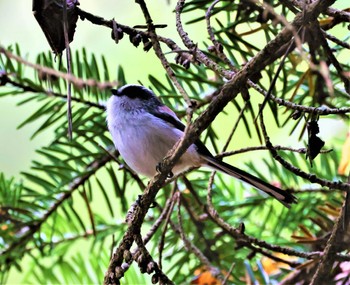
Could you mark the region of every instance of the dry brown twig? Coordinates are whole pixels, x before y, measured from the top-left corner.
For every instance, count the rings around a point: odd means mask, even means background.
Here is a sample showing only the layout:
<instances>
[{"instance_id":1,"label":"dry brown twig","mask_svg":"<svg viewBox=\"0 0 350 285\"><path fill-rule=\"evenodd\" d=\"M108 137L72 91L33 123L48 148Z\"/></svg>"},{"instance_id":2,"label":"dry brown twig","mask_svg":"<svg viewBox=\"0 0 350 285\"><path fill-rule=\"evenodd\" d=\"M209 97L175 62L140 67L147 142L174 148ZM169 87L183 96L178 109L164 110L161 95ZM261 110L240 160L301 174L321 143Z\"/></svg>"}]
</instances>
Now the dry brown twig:
<instances>
[{"instance_id":1,"label":"dry brown twig","mask_svg":"<svg viewBox=\"0 0 350 285\"><path fill-rule=\"evenodd\" d=\"M300 12L296 8L292 10L297 14L293 22L289 23L269 6L264 3L253 1L276 16L285 28L245 65L238 72L221 49L211 26L211 12L220 1L214 1L207 11L206 16L208 33L218 55L226 65L226 69L204 54L187 34L182 23L181 14L185 0L179 0L176 10L176 23L179 34L187 50L182 49L172 40L158 35L147 8L145 1L139 0L138 3L142 9L148 28L147 33L120 24L113 21L107 21L80 10L80 16L113 29L120 27L126 32L139 34L151 40L153 48L167 73L183 97L189 107L192 107L192 103L186 92L178 81L161 47L161 43L165 43L173 52L182 53L195 62L200 62L228 81L221 88L219 94L210 97L202 106L208 103L208 108L201 114L198 119L191 123L193 109L189 108L187 113L189 124L186 129L185 135L169 153L163 163L162 172L154 177L146 188L144 194L138 202L130 209L128 217L128 228L112 257L105 279L105 284L118 283L121 277L128 268L125 264L136 260L139 265L146 266L145 270L149 273L156 273L155 281L171 284L171 280L162 272L161 255L158 264L152 258L145 246L163 222L165 223L163 233L162 243L164 243L167 223L180 235L188 250L193 252L202 263L212 267L210 259L186 237L182 224L182 218L180 210L180 193L168 199L165 207L156 222L144 239L140 234L143 221L159 189L172 180L167 180L167 174L188 146L192 144L231 100L236 97L243 87L250 86L266 97L278 104L287 108L313 114L344 114L350 112L350 108L318 108L299 105L276 97L261 88L249 79L253 72L258 72L262 70L271 62L281 57L277 52L281 46L297 41L296 46L300 48L301 43L297 31L304 25L316 20L319 14L323 12L345 20L349 18L347 13L328 8L334 1L315 1ZM217 226L222 230L225 235L230 235L240 246L248 248L254 253L259 253L294 266L298 264L273 257L272 252L280 252L308 259L322 258L314 283L321 278L329 264L335 260L349 260L349 256L340 254L332 251L334 236L339 233L341 217L334 228L334 235L329 240L329 247L323 252L303 252L265 242L246 235L243 228L235 228L220 217L220 213L216 211L211 198L214 176L213 172L208 184L207 206L203 204L193 190L193 194L196 202ZM68 82L80 87L93 86L103 89L116 86L117 82L106 82L102 83L91 80L83 80L68 74L34 64L0 47L0 52L7 57L30 67L39 72L64 79ZM256 150L265 149L270 150L276 160L280 161L284 167L301 176L321 185L332 187L349 192L349 183L336 183L320 179L315 179L311 174L303 173L289 165L278 156L277 150L281 149L303 153L304 149L295 150L290 148L273 146L264 131L267 147L257 147ZM53 208L48 211L42 222L35 228L35 232L39 230L41 224L71 193L67 193L61 200L57 200ZM176 200L178 204L178 228L170 219ZM73 191L84 182L85 177L80 181L74 181L78 184L72 184L69 191ZM109 155L100 160L99 168L112 159ZM225 150L238 124L237 120L223 150ZM284 2L298 6L301 2L284 0ZM223 152L220 157L231 155L234 152ZM135 244L139 247L131 253L131 248ZM330 38L325 32L321 31L325 37ZM333 63L338 64L335 60L329 56ZM330 48L323 41L325 49ZM190 214L190 208L185 210ZM249 151L254 148L250 149L240 151ZM233 270L233 264L229 272ZM339 44L347 45L338 41ZM97 104L95 107L102 108ZM241 114L245 111L243 107ZM264 126L262 121L262 130Z\"/></svg>"},{"instance_id":2,"label":"dry brown twig","mask_svg":"<svg viewBox=\"0 0 350 285\"><path fill-rule=\"evenodd\" d=\"M293 36L293 31L287 28L285 28L237 73L227 73L215 63L211 61L198 50L195 58L204 64L222 74L230 75L230 79L223 87L219 95L214 98L203 113L190 125L186 129L184 136L168 154L167 158L163 162L162 173L156 175L150 182L142 198L139 206L135 208L132 217L129 221L129 227L115 253L106 275L105 284L116 280L113 274L115 267L122 262L122 252L133 244L131 236L134 230L138 232L141 226L144 217L157 192L164 183L168 173L176 161L187 148L191 144L197 139L199 135L215 118L222 110L225 105L237 95L242 85L246 84L251 73L256 72L263 69L267 63L266 58L274 58L274 52L282 45L290 41ZM245 236L241 230L233 228L221 219L208 198L208 211L214 221L227 232L236 238L238 243L252 248L253 250L257 250L256 246L274 251L307 258L313 258L321 254L314 252L304 253L274 245L249 237ZM318 1L311 4L303 13L298 13L291 25L295 31L303 25L305 21L313 21L323 11L335 1ZM186 32L182 28L180 16L185 1L179 0L176 8L177 16L176 22L180 36L188 49L192 50L195 46L189 38ZM350 186L339 183L330 184L320 180L316 180L323 185L334 186L340 189L347 188Z\"/></svg>"},{"instance_id":3,"label":"dry brown twig","mask_svg":"<svg viewBox=\"0 0 350 285\"><path fill-rule=\"evenodd\" d=\"M66 73L47 67L37 64L35 64L21 57L14 54L0 45L0 53L4 54L7 58L12 59L29 67L43 74L58 78L61 78L71 83L80 88L87 87L85 86L92 87L96 87L102 90L105 89L114 87L118 84L116 81L110 82L99 82L94 79L89 79L85 80L68 73Z\"/></svg>"}]
</instances>

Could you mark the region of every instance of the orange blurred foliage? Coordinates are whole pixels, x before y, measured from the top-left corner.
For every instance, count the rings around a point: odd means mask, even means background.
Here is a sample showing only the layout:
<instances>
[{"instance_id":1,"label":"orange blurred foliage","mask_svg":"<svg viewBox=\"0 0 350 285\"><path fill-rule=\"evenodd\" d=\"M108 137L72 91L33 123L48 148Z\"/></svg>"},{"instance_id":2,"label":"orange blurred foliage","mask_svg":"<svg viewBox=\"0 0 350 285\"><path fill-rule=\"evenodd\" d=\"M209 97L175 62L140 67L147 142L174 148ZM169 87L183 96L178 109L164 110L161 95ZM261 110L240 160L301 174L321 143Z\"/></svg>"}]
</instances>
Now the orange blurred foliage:
<instances>
[{"instance_id":1,"label":"orange blurred foliage","mask_svg":"<svg viewBox=\"0 0 350 285\"><path fill-rule=\"evenodd\" d=\"M349 132L346 139L342 149L342 154L341 161L338 168L338 174L343 175L348 175L350 171L350 132Z\"/></svg>"},{"instance_id":2,"label":"orange blurred foliage","mask_svg":"<svg viewBox=\"0 0 350 285\"><path fill-rule=\"evenodd\" d=\"M195 277L193 279L190 283L190 284L205 285L220 285L222 284L221 280L220 280L216 278L211 270L205 267L201 267L201 268L196 269L194 273Z\"/></svg>"}]
</instances>

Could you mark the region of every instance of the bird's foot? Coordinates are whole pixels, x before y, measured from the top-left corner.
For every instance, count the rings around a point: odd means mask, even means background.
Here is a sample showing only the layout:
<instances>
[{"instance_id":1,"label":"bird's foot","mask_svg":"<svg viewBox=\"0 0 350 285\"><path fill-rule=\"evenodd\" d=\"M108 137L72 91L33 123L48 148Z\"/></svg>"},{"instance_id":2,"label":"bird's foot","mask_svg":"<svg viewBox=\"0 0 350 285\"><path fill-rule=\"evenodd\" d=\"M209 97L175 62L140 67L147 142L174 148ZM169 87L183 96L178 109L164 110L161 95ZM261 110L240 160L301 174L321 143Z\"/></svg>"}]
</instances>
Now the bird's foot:
<instances>
[{"instance_id":1,"label":"bird's foot","mask_svg":"<svg viewBox=\"0 0 350 285\"><path fill-rule=\"evenodd\" d=\"M137 205L141 207L141 203L143 195L138 195L138 197L136 201L135 202ZM149 208L153 208L157 207L157 204L154 200L149 207Z\"/></svg>"}]
</instances>

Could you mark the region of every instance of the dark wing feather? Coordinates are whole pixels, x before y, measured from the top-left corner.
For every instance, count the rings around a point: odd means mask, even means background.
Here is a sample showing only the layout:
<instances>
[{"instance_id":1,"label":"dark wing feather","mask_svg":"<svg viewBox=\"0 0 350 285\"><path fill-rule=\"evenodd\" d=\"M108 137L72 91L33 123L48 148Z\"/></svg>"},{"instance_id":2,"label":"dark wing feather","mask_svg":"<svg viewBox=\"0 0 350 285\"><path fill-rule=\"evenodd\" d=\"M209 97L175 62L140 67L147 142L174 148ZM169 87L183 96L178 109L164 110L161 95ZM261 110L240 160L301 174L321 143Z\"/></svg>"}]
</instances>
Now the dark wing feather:
<instances>
[{"instance_id":1,"label":"dark wing feather","mask_svg":"<svg viewBox=\"0 0 350 285\"><path fill-rule=\"evenodd\" d=\"M198 139L194 143L196 147L201 156L207 161L207 165L223 172L229 175L239 179L245 182L275 198L285 206L289 208L292 203L296 203L296 197L287 191L284 191L254 176L240 169L218 160L214 157L203 143ZM172 126L184 132L185 126L167 106L163 105L158 107L161 109L164 109L164 112L151 112L154 116L159 118L163 120Z\"/></svg>"},{"instance_id":2,"label":"dark wing feather","mask_svg":"<svg viewBox=\"0 0 350 285\"><path fill-rule=\"evenodd\" d=\"M163 112L151 112L154 116L159 118L165 121L169 124L182 131L183 133L185 129L185 126L178 118L173 116L173 115ZM213 156L204 144L198 139L194 143L197 148L198 152L202 155L209 157L213 157Z\"/></svg>"}]
</instances>

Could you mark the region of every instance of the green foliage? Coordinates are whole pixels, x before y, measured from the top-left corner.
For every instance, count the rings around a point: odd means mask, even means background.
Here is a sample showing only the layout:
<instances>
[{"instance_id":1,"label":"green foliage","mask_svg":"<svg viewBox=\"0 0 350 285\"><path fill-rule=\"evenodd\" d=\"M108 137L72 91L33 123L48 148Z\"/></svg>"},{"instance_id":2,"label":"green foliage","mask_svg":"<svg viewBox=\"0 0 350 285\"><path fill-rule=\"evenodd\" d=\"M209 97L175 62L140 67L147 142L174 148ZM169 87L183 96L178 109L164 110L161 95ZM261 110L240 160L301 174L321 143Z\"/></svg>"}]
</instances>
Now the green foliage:
<instances>
[{"instance_id":1,"label":"green foliage","mask_svg":"<svg viewBox=\"0 0 350 285\"><path fill-rule=\"evenodd\" d=\"M132 172L118 155L107 129L104 105L110 94L110 90L82 84L73 85L72 104L73 140L67 139L67 84L64 78L28 68L24 63L0 54L0 97L12 95L18 98L18 107L35 101L37 109L18 126L23 128L32 123L41 123L31 138L47 133L53 135L50 144L37 150L31 169L21 173L20 182L0 174L0 283L5 283L11 270L22 272L18 282L50 284L101 283L114 247L119 243L128 225L124 221L128 210L144 187L144 181ZM156 201L161 207L150 209L143 225L144 236L158 218L167 200L171 200L173 189L181 192L180 204L175 205L167 224L163 223L147 247L155 259L162 253L163 271L177 284L190 284L194 271L203 265L194 253L185 246L181 233L207 257L210 263L226 272L234 264L234 270L230 275L232 284L244 284L248 280L267 284L277 283L286 275L286 271L268 277L261 263L261 254L252 244L249 248L233 238L206 213L209 173L205 170L197 170L187 175L188 179L180 178L159 193ZM258 160L252 155L251 161L241 166L253 174L270 182L281 183L281 188L295 190L300 202L289 211L266 195L222 174L215 174L212 192L215 209L226 223L235 227L244 222L246 234L270 243L305 251L311 250L310 246L296 243L291 237L301 225L306 225L311 232L320 232L320 226L312 220L321 217L332 225L335 221L317 207L329 203L339 208L343 198L341 192L326 193L311 183L286 170L273 158L266 156ZM280 25L267 24L269 19L257 26L257 18L265 15L261 9L233 1L220 1L211 11L213 32L233 67L238 69L250 59L280 31ZM331 66L329 76L334 86L334 94L320 83L324 78L309 66L300 66L297 62L303 58L292 52L286 59L272 91L273 96L308 107L326 106L330 108L349 107L349 96L344 87L344 80L338 76L337 70ZM220 128L213 125L209 126L202 135L202 139L217 153L224 151L222 145L231 147L230 140L223 142L232 132L233 140L240 142L240 136L262 139L260 128L255 120L258 112L257 99L261 94L247 86L220 115ZM206 50L202 53L219 66L221 70L202 65L193 65L188 70L180 65L170 64L177 79L196 103L194 118L201 114L227 80L219 71L231 71L221 55ZM320 154L311 165L305 155L288 150L279 150L281 157L296 168L330 181L343 179L336 172L341 154L340 142L335 142L331 152ZM73 75L82 80L110 81L116 76L109 74L106 57L98 58L87 49L72 52ZM285 108L281 109L272 101L264 111L269 114L268 130L279 127L289 129L291 135L301 138L306 132L307 123L318 118L315 114L303 113L295 121L290 115L296 110ZM149 74L149 85L181 118L186 116L186 107L169 77ZM267 91L273 82L279 61L272 61L264 71L253 76L252 83ZM37 55L36 64L64 72L68 69L60 59L57 63L50 52ZM140 274L139 269L132 265L125 275L125 284L150 283L150 278ZM188 16L195 11L207 11L213 1L195 0L186 4L183 13ZM132 71L119 67L117 77L118 86L126 84L126 73ZM198 17L192 17L188 24L194 24L206 20L203 13ZM285 17L291 17L292 12L282 6L278 6ZM343 50L342 45L332 44L336 56ZM16 46L7 49L21 57L20 47ZM321 52L318 56L319 61L329 60ZM206 49L213 44L206 40L202 44ZM342 114L336 118L346 121L348 115ZM236 124L243 130L236 135ZM322 69L321 65L312 68ZM249 278L243 279L245 273Z\"/></svg>"},{"instance_id":2,"label":"green foliage","mask_svg":"<svg viewBox=\"0 0 350 285\"><path fill-rule=\"evenodd\" d=\"M56 255L55 250L56 244L66 243L66 251L75 244L68 242L92 236L100 248L105 244L105 240L112 233L117 237L116 228L120 234L123 226L115 221L115 213L119 207L125 211L129 205L124 192L128 184L133 184L127 172L119 176L114 160L112 143L106 127L104 109L99 100L107 97L107 92L93 88L75 89L80 91L74 92L72 113L73 111L74 141L69 141L67 137L65 83L61 78L55 78L52 82L39 76L32 80L26 79L25 67L1 56L2 69L16 74L15 83L21 86L13 85L10 91L1 94L21 95L24 91L28 96L20 101L19 106L35 100L39 108L18 127L21 128L30 123L38 121L43 122L33 136L49 131L55 135L50 145L37 150L38 158L33 163L30 171L21 173L25 183L16 184L13 179L7 180L1 175L0 195L2 235L0 247L2 252L1 259L1 271L5 274L10 267L15 265L21 270L20 257L30 253L35 263L40 255L46 256ZM80 57L78 52L73 65L81 67L79 75L83 78L98 77L99 68L95 57L88 58L85 49ZM78 263L85 260L78 254L72 265L60 252L62 256L54 264L60 264L61 273L77 268ZM53 68L55 63L51 54L39 54L37 61L41 65ZM33 276L28 273L26 281L36 276L38 283L50 267L42 265L33 270ZM97 264L99 260L90 257L93 262L91 269L94 272L102 266ZM101 215L94 208L100 208L107 207L110 211ZM64 282L52 275L47 282L58 283ZM110 194L119 198L120 204L112 204ZM109 79L108 71L104 69L104 78ZM96 283L97 275L87 283ZM106 69L104 57L101 64ZM66 283L70 283L74 280L66 279ZM18 45L15 49L20 56ZM123 71L119 70L122 78ZM95 199L100 200L96 205ZM85 272L80 272L78 277Z\"/></svg>"}]
</instances>

